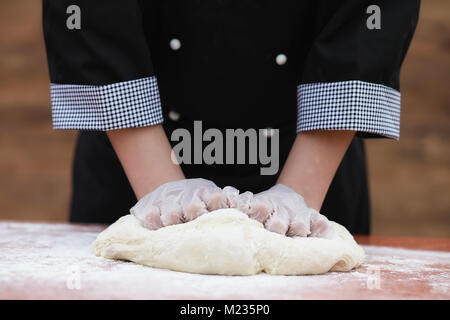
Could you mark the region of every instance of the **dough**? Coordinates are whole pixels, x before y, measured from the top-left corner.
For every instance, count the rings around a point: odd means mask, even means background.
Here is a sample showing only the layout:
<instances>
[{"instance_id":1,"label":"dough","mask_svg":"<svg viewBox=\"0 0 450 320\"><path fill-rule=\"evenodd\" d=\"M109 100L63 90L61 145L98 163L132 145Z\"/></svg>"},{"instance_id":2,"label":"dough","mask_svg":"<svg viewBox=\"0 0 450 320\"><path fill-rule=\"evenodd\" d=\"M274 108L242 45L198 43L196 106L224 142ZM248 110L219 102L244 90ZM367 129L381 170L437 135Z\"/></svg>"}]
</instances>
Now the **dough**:
<instances>
[{"instance_id":1,"label":"dough","mask_svg":"<svg viewBox=\"0 0 450 320\"><path fill-rule=\"evenodd\" d=\"M230 275L252 275L262 272L277 275L321 274L330 271L347 271L360 265L364 258L363 250L344 227L334 222L330 222L332 231L330 239L318 238L292 238L268 231L258 221L251 219L245 214L235 209L222 209L205 214L190 222L169 226L153 231L142 227L140 221L132 215L123 216L99 235L92 245L95 254L106 258L126 260L152 267L192 273Z\"/></svg>"}]
</instances>

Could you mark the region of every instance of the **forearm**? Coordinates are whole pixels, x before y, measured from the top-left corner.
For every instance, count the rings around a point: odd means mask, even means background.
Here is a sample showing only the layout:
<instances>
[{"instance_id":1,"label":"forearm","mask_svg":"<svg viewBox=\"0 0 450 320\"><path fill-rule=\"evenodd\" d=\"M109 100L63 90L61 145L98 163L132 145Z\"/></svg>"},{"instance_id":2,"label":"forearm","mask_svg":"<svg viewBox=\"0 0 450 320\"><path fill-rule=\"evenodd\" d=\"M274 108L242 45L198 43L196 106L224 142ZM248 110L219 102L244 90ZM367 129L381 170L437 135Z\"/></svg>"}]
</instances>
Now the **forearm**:
<instances>
[{"instance_id":1,"label":"forearm","mask_svg":"<svg viewBox=\"0 0 450 320\"><path fill-rule=\"evenodd\" d=\"M173 163L171 159L171 147L163 129L161 124L147 127L121 129L117 130L108 131L107 134L127 176L130 183L138 199L157 188L159 186L167 182L184 179L184 175L179 165Z\"/></svg>"},{"instance_id":2,"label":"forearm","mask_svg":"<svg viewBox=\"0 0 450 320\"><path fill-rule=\"evenodd\" d=\"M291 188L304 197L308 206L316 210L320 210L330 184L341 161L355 133L354 131L334 130L318 130L312 131L302 132L298 134L277 183L283 184Z\"/></svg>"}]
</instances>

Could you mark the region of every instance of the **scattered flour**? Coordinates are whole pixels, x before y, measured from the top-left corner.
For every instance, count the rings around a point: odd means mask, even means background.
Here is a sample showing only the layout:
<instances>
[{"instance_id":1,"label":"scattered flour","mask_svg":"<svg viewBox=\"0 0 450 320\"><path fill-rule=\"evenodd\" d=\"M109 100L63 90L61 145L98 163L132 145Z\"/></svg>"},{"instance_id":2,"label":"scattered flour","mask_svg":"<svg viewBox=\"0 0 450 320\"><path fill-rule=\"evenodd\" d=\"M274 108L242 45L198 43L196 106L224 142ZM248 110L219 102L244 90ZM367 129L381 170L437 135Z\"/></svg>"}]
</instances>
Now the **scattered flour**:
<instances>
[{"instance_id":1,"label":"scattered flour","mask_svg":"<svg viewBox=\"0 0 450 320\"><path fill-rule=\"evenodd\" d=\"M129 262L115 261L94 256L90 250L90 245L103 228L99 226L85 226L58 224L45 224L0 222L0 299L28 298L33 299L181 299L310 299L357 298L383 299L387 298L450 299L450 252L412 250L398 248L371 246L363 246L366 253L365 263L357 269L349 272L333 272L322 275L302 276L276 276L263 274L252 276L221 276L190 274L146 267ZM372 283L379 284L374 289Z\"/></svg>"}]
</instances>

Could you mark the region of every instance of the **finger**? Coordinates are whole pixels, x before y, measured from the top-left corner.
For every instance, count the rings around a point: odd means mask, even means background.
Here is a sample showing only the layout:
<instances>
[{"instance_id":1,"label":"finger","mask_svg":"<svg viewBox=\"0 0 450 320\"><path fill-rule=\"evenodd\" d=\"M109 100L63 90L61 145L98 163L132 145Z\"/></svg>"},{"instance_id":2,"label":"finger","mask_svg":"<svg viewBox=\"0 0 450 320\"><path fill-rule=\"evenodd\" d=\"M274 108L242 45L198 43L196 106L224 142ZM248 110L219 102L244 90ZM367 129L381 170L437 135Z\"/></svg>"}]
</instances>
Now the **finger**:
<instances>
[{"instance_id":1,"label":"finger","mask_svg":"<svg viewBox=\"0 0 450 320\"><path fill-rule=\"evenodd\" d=\"M194 194L189 201L185 201L182 207L183 211L184 222L185 221L191 221L195 219L201 215L207 213L208 211L205 203L201 200L197 194Z\"/></svg>"},{"instance_id":2,"label":"finger","mask_svg":"<svg viewBox=\"0 0 450 320\"><path fill-rule=\"evenodd\" d=\"M152 205L148 205L150 206L147 206L145 211L143 211L135 212L134 214L138 220L140 220L143 226L151 230L156 230L162 227L163 227L160 216L160 209L156 206Z\"/></svg>"},{"instance_id":3,"label":"finger","mask_svg":"<svg viewBox=\"0 0 450 320\"><path fill-rule=\"evenodd\" d=\"M130 213L134 215L142 224L146 228L153 230L159 229L163 226L161 222L159 206L156 205L155 196L159 193L158 188L156 191L148 194L141 199L130 209Z\"/></svg>"},{"instance_id":4,"label":"finger","mask_svg":"<svg viewBox=\"0 0 450 320\"><path fill-rule=\"evenodd\" d=\"M272 215L273 211L273 207L271 202L263 196L260 196L256 195L250 205L249 213L249 217L260 222L264 224L268 218Z\"/></svg>"},{"instance_id":5,"label":"finger","mask_svg":"<svg viewBox=\"0 0 450 320\"><path fill-rule=\"evenodd\" d=\"M297 207L295 212L290 212L290 219L289 228L287 234L289 236L307 237L311 233L310 229L310 225L311 213L309 208L303 207L305 208Z\"/></svg>"},{"instance_id":6,"label":"finger","mask_svg":"<svg viewBox=\"0 0 450 320\"><path fill-rule=\"evenodd\" d=\"M329 229L329 222L327 218L323 215L318 212L318 211L311 209L311 222L310 226L311 232L310 236L313 237L321 237L325 235Z\"/></svg>"},{"instance_id":7,"label":"finger","mask_svg":"<svg viewBox=\"0 0 450 320\"><path fill-rule=\"evenodd\" d=\"M288 229L289 225L289 218L288 214L286 210L283 206L276 206L272 214L266 221L264 225L267 230L284 235L285 235Z\"/></svg>"},{"instance_id":8,"label":"finger","mask_svg":"<svg viewBox=\"0 0 450 320\"><path fill-rule=\"evenodd\" d=\"M238 199L239 195L239 190L235 188L230 186L227 186L223 188L223 192L227 200L227 207L232 208L236 208L237 206Z\"/></svg>"},{"instance_id":9,"label":"finger","mask_svg":"<svg viewBox=\"0 0 450 320\"><path fill-rule=\"evenodd\" d=\"M205 192L200 193L199 195L201 199L206 205L206 207L208 211L212 211L228 207L227 195L223 192L223 190L217 187L214 188L206 189Z\"/></svg>"},{"instance_id":10,"label":"finger","mask_svg":"<svg viewBox=\"0 0 450 320\"><path fill-rule=\"evenodd\" d=\"M253 199L253 193L249 191L246 191L238 196L236 199L235 208L244 213L249 214L250 209L250 205Z\"/></svg>"},{"instance_id":11,"label":"finger","mask_svg":"<svg viewBox=\"0 0 450 320\"><path fill-rule=\"evenodd\" d=\"M161 221L164 226L172 225L182 223L183 221L183 211L181 205L177 202L177 197L173 196L169 196L163 202L160 209L161 213Z\"/></svg>"}]
</instances>

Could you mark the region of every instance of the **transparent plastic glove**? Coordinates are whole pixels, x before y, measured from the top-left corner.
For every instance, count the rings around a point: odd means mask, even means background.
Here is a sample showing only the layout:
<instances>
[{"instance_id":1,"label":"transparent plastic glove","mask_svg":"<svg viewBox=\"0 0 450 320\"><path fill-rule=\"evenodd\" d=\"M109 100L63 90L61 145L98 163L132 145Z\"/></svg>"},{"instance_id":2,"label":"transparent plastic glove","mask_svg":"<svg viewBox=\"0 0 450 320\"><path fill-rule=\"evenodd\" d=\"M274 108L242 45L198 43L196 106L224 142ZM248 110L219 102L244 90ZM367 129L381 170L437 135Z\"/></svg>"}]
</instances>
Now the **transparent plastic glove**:
<instances>
[{"instance_id":1,"label":"transparent plastic glove","mask_svg":"<svg viewBox=\"0 0 450 320\"><path fill-rule=\"evenodd\" d=\"M187 179L170 182L162 185L152 192L148 194L141 199L130 209L130 213L136 216L142 222L143 226L149 229L155 230L161 227L190 221L207 212L223 208L227 208L229 206L226 194L211 181L199 178L197 179Z\"/></svg>"},{"instance_id":2,"label":"transparent plastic glove","mask_svg":"<svg viewBox=\"0 0 450 320\"><path fill-rule=\"evenodd\" d=\"M289 236L296 236L305 237L309 236L316 237L326 237L329 226L328 219L317 211L307 206L303 197L290 188L281 184L279 184L267 190L257 194L253 194L250 192L246 192L232 199L230 205L248 214L248 216L264 224L265 228L270 231Z\"/></svg>"}]
</instances>

